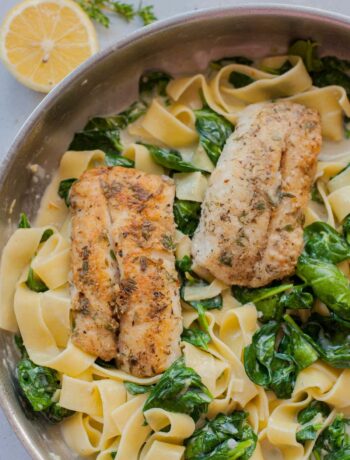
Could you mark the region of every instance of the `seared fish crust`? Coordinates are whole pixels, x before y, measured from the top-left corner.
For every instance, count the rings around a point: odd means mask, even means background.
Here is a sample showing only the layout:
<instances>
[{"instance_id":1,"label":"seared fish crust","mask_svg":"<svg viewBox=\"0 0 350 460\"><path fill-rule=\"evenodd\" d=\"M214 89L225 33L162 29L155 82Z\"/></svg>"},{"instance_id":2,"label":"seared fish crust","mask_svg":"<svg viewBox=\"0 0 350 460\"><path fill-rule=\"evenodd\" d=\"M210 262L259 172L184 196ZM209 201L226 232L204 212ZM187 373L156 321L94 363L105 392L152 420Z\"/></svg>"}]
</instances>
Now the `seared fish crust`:
<instances>
[{"instance_id":1,"label":"seared fish crust","mask_svg":"<svg viewBox=\"0 0 350 460\"><path fill-rule=\"evenodd\" d=\"M195 262L208 270L217 278L230 285L234 284L252 287L259 287L292 274L303 246L303 218L316 168L317 158L322 143L320 119L317 112L298 104L282 102L251 105L242 112L236 130L227 141L216 168L212 174L203 204L200 222L193 239L192 249Z\"/></svg>"},{"instance_id":2,"label":"seared fish crust","mask_svg":"<svg viewBox=\"0 0 350 460\"><path fill-rule=\"evenodd\" d=\"M179 283L175 266L175 258L173 252L173 242L175 227L172 210L175 191L173 181L165 176L150 175L134 169L115 167L87 171L73 187L71 194L71 203L79 201L79 184L84 183L88 189L98 188L100 199L99 203L91 196L93 207L100 206L104 199L109 217L104 221L98 220L98 226L107 231L108 250L111 255L112 262L108 259L108 273L112 273L110 289L112 301L104 304L107 322L115 344L112 357L116 357L119 367L127 372L140 377L150 376L163 372L180 354L180 337L182 330L182 320L179 293ZM86 351L94 352L89 350L90 342L85 342L82 327L77 331L77 317L81 316L77 303L73 302L76 320L76 327L73 337L74 342ZM87 315L96 335L101 332L95 322L95 311L91 310L85 317L84 327L86 331ZM77 286L73 275L73 282L77 291L86 295L87 286ZM75 204L72 208L73 214L73 228L77 226L75 219ZM98 174L98 186L90 182ZM101 340L102 347L97 355L102 357L104 340ZM74 239L75 232L73 231L72 247L77 245ZM100 244L98 250L102 252L106 248ZM116 322L114 318L118 319L119 327L117 332ZM73 258L73 274L75 264Z\"/></svg>"}]
</instances>

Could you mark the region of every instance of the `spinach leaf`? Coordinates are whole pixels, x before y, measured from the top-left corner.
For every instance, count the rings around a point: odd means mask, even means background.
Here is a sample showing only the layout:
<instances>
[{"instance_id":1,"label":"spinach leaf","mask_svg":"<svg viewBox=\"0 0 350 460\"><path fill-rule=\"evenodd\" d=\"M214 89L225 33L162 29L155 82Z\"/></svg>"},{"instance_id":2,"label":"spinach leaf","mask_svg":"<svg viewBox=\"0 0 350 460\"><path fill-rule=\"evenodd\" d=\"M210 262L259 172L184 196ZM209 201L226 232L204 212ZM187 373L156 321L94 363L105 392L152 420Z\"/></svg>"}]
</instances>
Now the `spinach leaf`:
<instances>
[{"instance_id":1,"label":"spinach leaf","mask_svg":"<svg viewBox=\"0 0 350 460\"><path fill-rule=\"evenodd\" d=\"M308 226L304 230L304 240L305 244L304 251L307 255L313 258L337 264L345 260L350 258L350 247L342 235L338 233L335 229L326 223L319 221L320 222L315 222Z\"/></svg>"},{"instance_id":2,"label":"spinach leaf","mask_svg":"<svg viewBox=\"0 0 350 460\"><path fill-rule=\"evenodd\" d=\"M295 383L298 372L313 363L318 358L318 354L289 316L284 316L285 321L281 325L276 321L271 321L263 326L254 334L251 345L247 346L244 351L244 364L246 373L251 380L258 385L262 386L275 392L276 396L281 399L288 398L291 396ZM277 339L281 333L283 334L279 344Z\"/></svg>"},{"instance_id":3,"label":"spinach leaf","mask_svg":"<svg viewBox=\"0 0 350 460\"><path fill-rule=\"evenodd\" d=\"M213 61L210 63L210 67L215 70L220 70L221 68L231 64L238 64L250 66L254 63L253 62L252 60L246 57L242 56L235 56L233 57L228 57L222 58L218 60Z\"/></svg>"},{"instance_id":4,"label":"spinach leaf","mask_svg":"<svg viewBox=\"0 0 350 460\"><path fill-rule=\"evenodd\" d=\"M241 88L246 86L254 82L255 80L249 76L245 74L235 71L233 71L230 75L228 81L236 88Z\"/></svg>"},{"instance_id":5,"label":"spinach leaf","mask_svg":"<svg viewBox=\"0 0 350 460\"><path fill-rule=\"evenodd\" d=\"M275 75L281 75L287 72L293 68L293 66L289 60L288 58L279 68L273 68L265 66L261 66L260 68L264 71Z\"/></svg>"},{"instance_id":6,"label":"spinach leaf","mask_svg":"<svg viewBox=\"0 0 350 460\"><path fill-rule=\"evenodd\" d=\"M120 130L125 128L127 124L126 119L120 115L108 117L96 117L91 119L86 125L82 131L76 133L69 147L70 150L78 150L78 151L99 149L104 151L106 154L113 153L120 153L123 149L120 139Z\"/></svg>"},{"instance_id":7,"label":"spinach leaf","mask_svg":"<svg viewBox=\"0 0 350 460\"><path fill-rule=\"evenodd\" d=\"M100 358L98 358L95 360L95 364L96 364L107 369L111 369L116 368L115 361L114 359L110 360L111 361L106 361Z\"/></svg>"},{"instance_id":8,"label":"spinach leaf","mask_svg":"<svg viewBox=\"0 0 350 460\"><path fill-rule=\"evenodd\" d=\"M283 331L285 335L284 340L288 339L288 343L286 347L285 346L285 351L291 356L297 367L298 372L305 368L309 367L310 365L318 359L318 354L314 346L310 342L308 338L294 321L291 316L286 314L284 317L285 323L282 324Z\"/></svg>"},{"instance_id":9,"label":"spinach leaf","mask_svg":"<svg viewBox=\"0 0 350 460\"><path fill-rule=\"evenodd\" d=\"M323 427L323 423L330 413L331 411L328 405L322 401L312 400L309 405L298 413L297 418L298 423L302 425L296 434L296 438L297 442L301 443L305 443L307 441L315 439L319 430Z\"/></svg>"},{"instance_id":10,"label":"spinach leaf","mask_svg":"<svg viewBox=\"0 0 350 460\"><path fill-rule=\"evenodd\" d=\"M192 369L185 366L185 362L183 356L172 364L164 373L161 378L152 390L148 398L145 403L143 410L145 411L152 408L157 407L173 412L178 412L188 414L196 421L203 414L207 412L209 404L213 398L210 392L203 384L199 375Z\"/></svg>"},{"instance_id":11,"label":"spinach leaf","mask_svg":"<svg viewBox=\"0 0 350 460\"><path fill-rule=\"evenodd\" d=\"M346 325L345 322L340 322L332 315L328 317L314 313L303 327L303 331L305 336L317 351L323 360L333 367L338 368L346 368L350 367L350 326Z\"/></svg>"},{"instance_id":12,"label":"spinach leaf","mask_svg":"<svg viewBox=\"0 0 350 460\"><path fill-rule=\"evenodd\" d=\"M190 256L186 255L181 259L180 260L176 260L176 267L178 271L182 274L185 274L186 272L190 272L192 267L192 260Z\"/></svg>"},{"instance_id":13,"label":"spinach leaf","mask_svg":"<svg viewBox=\"0 0 350 460\"><path fill-rule=\"evenodd\" d=\"M350 290L349 281L345 275L334 265L330 263L310 257L303 252L298 261L296 269L296 274L308 284L312 289L316 297L326 304L328 308L334 312L343 319L350 320Z\"/></svg>"},{"instance_id":14,"label":"spinach leaf","mask_svg":"<svg viewBox=\"0 0 350 460\"><path fill-rule=\"evenodd\" d=\"M31 290L39 293L48 291L49 288L46 285L40 278L36 276L32 268L30 266L29 270L28 275L26 282L27 287Z\"/></svg>"},{"instance_id":15,"label":"spinach leaf","mask_svg":"<svg viewBox=\"0 0 350 460\"><path fill-rule=\"evenodd\" d=\"M193 165L183 160L181 154L177 150L148 144L144 143L140 143L148 149L154 161L162 166L171 170L183 172L187 172L202 171Z\"/></svg>"},{"instance_id":16,"label":"spinach leaf","mask_svg":"<svg viewBox=\"0 0 350 460\"><path fill-rule=\"evenodd\" d=\"M60 387L59 373L54 370L46 367L37 365L30 359L22 343L21 349L22 353L22 357L17 364L16 371L16 375L21 395L25 400L32 411L43 417L51 423L58 423L64 418L73 414L73 412L63 408L56 402L53 399L56 392Z\"/></svg>"},{"instance_id":17,"label":"spinach leaf","mask_svg":"<svg viewBox=\"0 0 350 460\"><path fill-rule=\"evenodd\" d=\"M349 96L350 94L350 78L346 72L350 69L350 65L349 61L340 59L334 56L328 56L321 58L318 57L317 52L317 43L310 40L298 40L289 47L288 54L300 56L303 60L305 65L311 76L314 85L318 87L323 87L331 85L338 85L343 87Z\"/></svg>"},{"instance_id":18,"label":"spinach leaf","mask_svg":"<svg viewBox=\"0 0 350 460\"><path fill-rule=\"evenodd\" d=\"M71 188L74 182L78 181L77 180L76 178L70 178L68 179L62 180L59 185L58 194L65 202L67 207L71 206L70 205L70 196L69 198Z\"/></svg>"},{"instance_id":19,"label":"spinach leaf","mask_svg":"<svg viewBox=\"0 0 350 460\"><path fill-rule=\"evenodd\" d=\"M199 135L200 143L206 152L211 161L216 165L226 141L233 131L233 125L223 117L219 115L208 107L205 107L200 110L195 110L196 121L195 123L196 129Z\"/></svg>"},{"instance_id":20,"label":"spinach leaf","mask_svg":"<svg viewBox=\"0 0 350 460\"><path fill-rule=\"evenodd\" d=\"M313 452L314 455L318 455L318 458L322 458L325 460L345 460L349 459L350 449L350 438L347 427L350 426L350 419L346 419L342 414L338 414L330 425L321 433L316 442Z\"/></svg>"},{"instance_id":21,"label":"spinach leaf","mask_svg":"<svg viewBox=\"0 0 350 460\"><path fill-rule=\"evenodd\" d=\"M218 295L214 297L209 299L205 299L194 301L188 301L184 299L184 290L186 285L189 284L194 285L192 284L202 285L203 287L209 284L203 280L198 279L194 279L189 282L188 281L184 281L181 287L180 291L180 295L183 300L188 304L194 308L198 313L198 320L200 325L204 331L208 332L208 324L205 315L205 311L213 309L221 309L223 305L222 300L222 296Z\"/></svg>"},{"instance_id":22,"label":"spinach leaf","mask_svg":"<svg viewBox=\"0 0 350 460\"><path fill-rule=\"evenodd\" d=\"M319 72L314 72L312 76L313 84L318 87L323 87L333 85L337 85L342 86L345 90L348 96L350 95L350 77L345 73L339 70L335 69L326 69Z\"/></svg>"},{"instance_id":23,"label":"spinach leaf","mask_svg":"<svg viewBox=\"0 0 350 460\"><path fill-rule=\"evenodd\" d=\"M271 364L275 356L275 342L279 328L279 324L275 321L271 321L260 328L253 336L251 344L244 349L244 365L246 373L251 380L258 385L268 388L272 380L271 369Z\"/></svg>"},{"instance_id":24,"label":"spinach leaf","mask_svg":"<svg viewBox=\"0 0 350 460\"><path fill-rule=\"evenodd\" d=\"M134 162L119 155L123 149L120 137L120 131L128 125L136 120L146 112L147 107L143 102L136 101L129 108L117 115L108 117L96 117L89 120L83 130L76 133L68 149L79 151L100 149L104 151L106 155L106 163L110 166L115 166L134 167Z\"/></svg>"},{"instance_id":25,"label":"spinach leaf","mask_svg":"<svg viewBox=\"0 0 350 460\"><path fill-rule=\"evenodd\" d=\"M316 202L323 205L324 203L323 199L317 187L316 183L314 183L311 190L311 197L312 201Z\"/></svg>"},{"instance_id":26,"label":"spinach leaf","mask_svg":"<svg viewBox=\"0 0 350 460\"><path fill-rule=\"evenodd\" d=\"M144 394L149 392L153 389L155 385L141 385L131 382L124 382L124 385L127 391L132 395Z\"/></svg>"},{"instance_id":27,"label":"spinach leaf","mask_svg":"<svg viewBox=\"0 0 350 460\"><path fill-rule=\"evenodd\" d=\"M51 229L46 229L42 235L40 242L41 243L45 242L46 241L53 235L54 231Z\"/></svg>"},{"instance_id":28,"label":"spinach leaf","mask_svg":"<svg viewBox=\"0 0 350 460\"><path fill-rule=\"evenodd\" d=\"M181 338L182 340L187 342L191 344L204 350L208 350L208 344L211 340L211 338L209 334L208 333L197 328L187 328L189 329L184 328Z\"/></svg>"},{"instance_id":29,"label":"spinach leaf","mask_svg":"<svg viewBox=\"0 0 350 460\"><path fill-rule=\"evenodd\" d=\"M18 228L30 228L31 226L26 214L25 213L21 213L20 215L20 219L18 224Z\"/></svg>"},{"instance_id":30,"label":"spinach leaf","mask_svg":"<svg viewBox=\"0 0 350 460\"><path fill-rule=\"evenodd\" d=\"M350 245L350 214L346 216L343 222L343 236L348 244Z\"/></svg>"},{"instance_id":31,"label":"spinach leaf","mask_svg":"<svg viewBox=\"0 0 350 460\"><path fill-rule=\"evenodd\" d=\"M243 304L253 302L258 310L262 315L259 319L262 322L273 320L281 321L284 309L310 309L313 304L313 296L307 291L307 287L303 285L283 284L270 287L253 289L236 286L232 286L232 291L235 298Z\"/></svg>"},{"instance_id":32,"label":"spinach leaf","mask_svg":"<svg viewBox=\"0 0 350 460\"><path fill-rule=\"evenodd\" d=\"M308 291L309 287L304 284L300 285L294 285L289 291L282 294L279 301L280 306L284 309L311 309L313 305L314 301L314 296Z\"/></svg>"},{"instance_id":33,"label":"spinach leaf","mask_svg":"<svg viewBox=\"0 0 350 460\"><path fill-rule=\"evenodd\" d=\"M247 421L248 413L241 411L236 411L229 415L219 414L212 420L206 422L204 426L196 430L190 438L186 441L185 460L218 460L235 459L248 460L252 455L256 447L257 439L256 435Z\"/></svg>"},{"instance_id":34,"label":"spinach leaf","mask_svg":"<svg viewBox=\"0 0 350 460\"><path fill-rule=\"evenodd\" d=\"M183 233L191 237L192 237L199 223L200 216L201 212L201 203L191 201L175 199L173 209L174 217L177 228Z\"/></svg>"},{"instance_id":35,"label":"spinach leaf","mask_svg":"<svg viewBox=\"0 0 350 460\"><path fill-rule=\"evenodd\" d=\"M289 47L288 51L288 55L293 55L301 57L304 63L306 68L309 72L321 70L322 66L321 60L317 56L317 43L310 40L306 40L298 39Z\"/></svg>"},{"instance_id":36,"label":"spinach leaf","mask_svg":"<svg viewBox=\"0 0 350 460\"><path fill-rule=\"evenodd\" d=\"M143 74L140 78L139 83L139 92L141 99L150 98L157 94L161 96L166 96L166 88L168 84L172 78L170 75L165 72L159 71L153 71L151 72L147 72Z\"/></svg>"}]
</instances>

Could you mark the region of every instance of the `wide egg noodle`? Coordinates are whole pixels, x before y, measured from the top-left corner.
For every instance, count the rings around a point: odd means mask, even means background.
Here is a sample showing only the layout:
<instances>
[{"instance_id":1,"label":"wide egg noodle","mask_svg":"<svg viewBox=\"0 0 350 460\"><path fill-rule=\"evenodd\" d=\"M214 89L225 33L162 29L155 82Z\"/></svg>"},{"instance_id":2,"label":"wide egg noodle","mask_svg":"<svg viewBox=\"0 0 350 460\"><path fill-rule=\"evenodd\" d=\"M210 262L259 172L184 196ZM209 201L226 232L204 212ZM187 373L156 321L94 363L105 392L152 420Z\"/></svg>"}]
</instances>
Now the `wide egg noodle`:
<instances>
[{"instance_id":1,"label":"wide egg noodle","mask_svg":"<svg viewBox=\"0 0 350 460\"><path fill-rule=\"evenodd\" d=\"M259 70L253 67L239 64L232 64L224 67L208 82L204 75L200 74L189 77L175 79L168 84L167 91L169 96L175 101L181 103L193 101L197 105L199 97L197 93L201 90L207 104L214 110L235 124L241 111L249 104L267 101L273 99L286 98L290 101L300 103L318 110L321 116L322 134L326 137L333 140L340 140L343 136L343 127L342 112L350 117L350 105L344 88L337 86L330 86L322 88L316 88L312 86L312 81L301 59L294 56L280 56L275 58L284 63L288 57L293 65L292 69L281 75L276 75ZM234 71L245 74L256 81L241 88L235 88L228 83L229 75Z\"/></svg>"},{"instance_id":2,"label":"wide egg noodle","mask_svg":"<svg viewBox=\"0 0 350 460\"><path fill-rule=\"evenodd\" d=\"M103 151L99 150L91 151L67 151L61 158L59 170L53 177L50 183L46 189L42 198L41 203L35 222L35 226L55 225L58 229L62 226L68 216L69 212L65 203L58 195L59 184L63 180L80 177L85 170L96 166L104 164L105 155Z\"/></svg>"}]
</instances>

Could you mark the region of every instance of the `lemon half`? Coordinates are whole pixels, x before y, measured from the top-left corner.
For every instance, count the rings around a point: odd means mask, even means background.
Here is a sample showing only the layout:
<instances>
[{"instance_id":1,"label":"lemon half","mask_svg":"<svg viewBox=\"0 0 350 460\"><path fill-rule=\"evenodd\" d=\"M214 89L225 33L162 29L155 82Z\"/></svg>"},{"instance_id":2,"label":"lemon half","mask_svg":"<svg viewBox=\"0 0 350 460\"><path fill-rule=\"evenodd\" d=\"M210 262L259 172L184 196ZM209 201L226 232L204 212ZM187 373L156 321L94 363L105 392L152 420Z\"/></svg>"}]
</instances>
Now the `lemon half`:
<instances>
[{"instance_id":1,"label":"lemon half","mask_svg":"<svg viewBox=\"0 0 350 460\"><path fill-rule=\"evenodd\" d=\"M0 29L0 56L10 71L21 83L34 90L47 93L60 81L80 64L92 55L98 50L98 43L95 28L86 13L72 0L25 0L13 8L6 17Z\"/></svg>"}]
</instances>

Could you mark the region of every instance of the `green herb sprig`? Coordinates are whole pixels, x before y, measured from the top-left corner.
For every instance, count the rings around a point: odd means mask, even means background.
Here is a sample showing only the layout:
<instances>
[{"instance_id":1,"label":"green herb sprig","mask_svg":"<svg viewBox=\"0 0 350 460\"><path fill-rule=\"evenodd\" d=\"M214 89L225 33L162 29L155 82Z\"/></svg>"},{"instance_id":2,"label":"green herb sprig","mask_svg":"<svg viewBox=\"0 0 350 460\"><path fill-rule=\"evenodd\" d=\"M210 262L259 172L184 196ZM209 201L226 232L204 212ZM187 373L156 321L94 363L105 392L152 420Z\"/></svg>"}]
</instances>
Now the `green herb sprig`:
<instances>
[{"instance_id":1,"label":"green herb sprig","mask_svg":"<svg viewBox=\"0 0 350 460\"><path fill-rule=\"evenodd\" d=\"M157 20L157 18L154 12L154 6L152 5L143 6L141 1L137 9L134 5L120 1L110 0L75 0L87 14L89 17L103 26L108 28L110 24L110 20L106 13L114 13L129 22L137 17L141 19L144 25L148 25Z\"/></svg>"}]
</instances>

